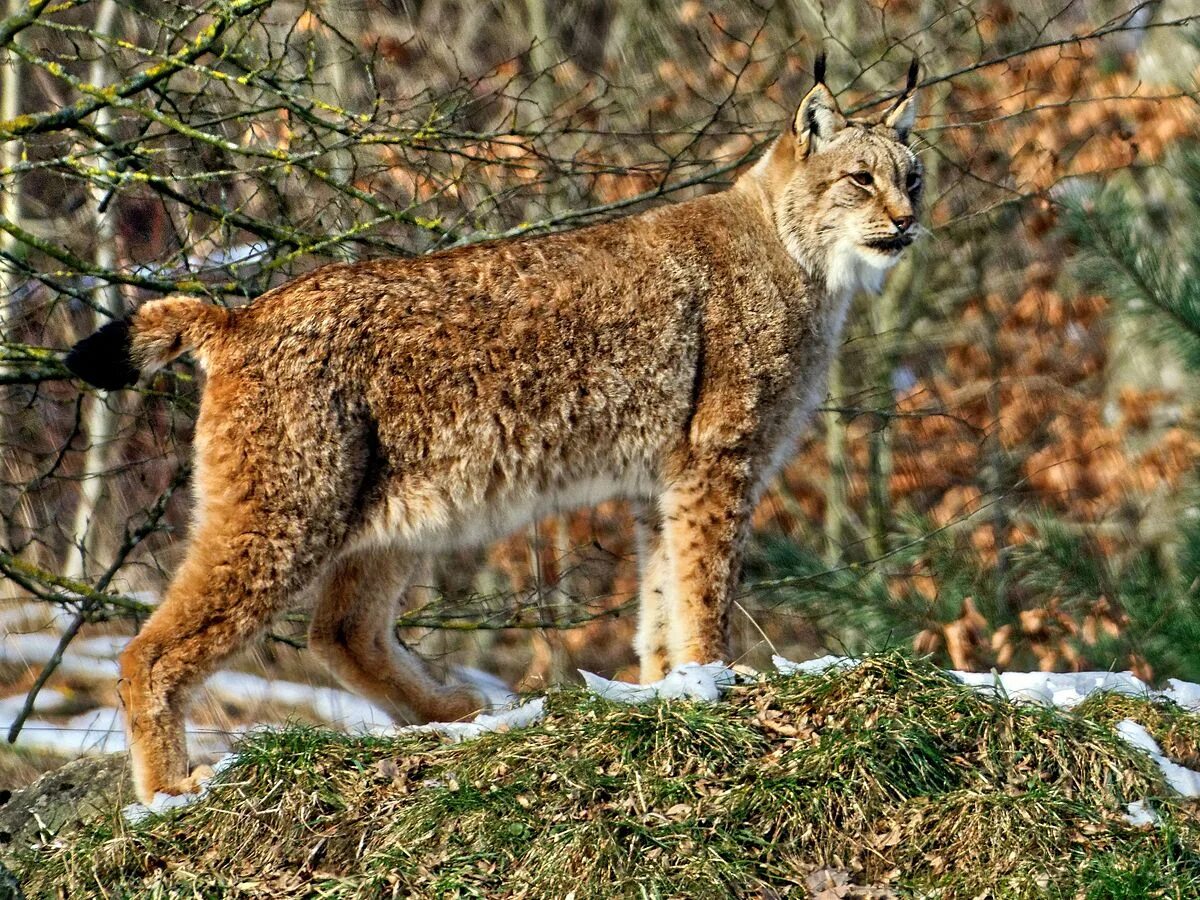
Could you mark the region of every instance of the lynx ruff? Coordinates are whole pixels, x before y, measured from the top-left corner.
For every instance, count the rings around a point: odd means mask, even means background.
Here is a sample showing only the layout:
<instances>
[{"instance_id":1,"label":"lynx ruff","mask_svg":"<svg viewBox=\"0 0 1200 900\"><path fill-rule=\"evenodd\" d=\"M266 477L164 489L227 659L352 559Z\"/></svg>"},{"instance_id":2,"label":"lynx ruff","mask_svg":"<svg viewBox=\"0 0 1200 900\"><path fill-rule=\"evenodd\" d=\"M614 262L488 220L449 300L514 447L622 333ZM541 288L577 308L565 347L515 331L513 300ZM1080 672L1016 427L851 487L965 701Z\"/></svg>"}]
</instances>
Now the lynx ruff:
<instances>
[{"instance_id":1,"label":"lynx ruff","mask_svg":"<svg viewBox=\"0 0 1200 900\"><path fill-rule=\"evenodd\" d=\"M83 381L118 390L190 349L207 375L195 436L195 521L184 558L162 602L122 655L120 683L138 798L190 791L202 774L189 771L182 715L190 691L288 605L304 600L312 607L309 646L339 680L405 721L460 720L480 711L483 699L469 686L441 683L394 636L395 606L427 554L488 540L549 511L621 496L636 504L641 578L637 647L643 680L655 680L677 664L728 659L728 619L752 508L818 402L852 294L875 289L916 235L922 165L907 144L914 117L915 60L904 92L880 121L847 120L824 81L821 58L814 86L764 156L724 192L569 232L468 246L413 259L386 259L322 267L233 310L180 296L154 301L76 344L66 363Z\"/></svg>"}]
</instances>

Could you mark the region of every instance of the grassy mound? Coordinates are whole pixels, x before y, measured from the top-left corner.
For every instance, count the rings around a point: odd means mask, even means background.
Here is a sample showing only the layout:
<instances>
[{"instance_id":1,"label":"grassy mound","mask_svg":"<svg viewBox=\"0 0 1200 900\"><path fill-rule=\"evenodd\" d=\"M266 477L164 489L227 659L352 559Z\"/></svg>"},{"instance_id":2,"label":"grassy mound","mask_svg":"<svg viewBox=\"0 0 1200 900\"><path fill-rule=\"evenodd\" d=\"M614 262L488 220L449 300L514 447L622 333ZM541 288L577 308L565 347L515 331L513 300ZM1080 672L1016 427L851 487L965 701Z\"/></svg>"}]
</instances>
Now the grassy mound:
<instances>
[{"instance_id":1,"label":"grassy mound","mask_svg":"<svg viewBox=\"0 0 1200 900\"><path fill-rule=\"evenodd\" d=\"M1112 726L1126 716L1141 720L1165 745L1194 753L1200 718L1163 704L1099 696L1071 715L986 697L962 687L935 668L887 653L848 671L811 676L777 676L736 688L726 702L708 705L675 701L628 708L573 689L550 694L547 719L532 728L447 746L431 735L360 739L307 728L257 734L244 743L240 763L223 774L205 801L133 828L115 816L81 840L22 859L27 895L318 897L459 896L548 898L810 896L805 877L825 867L875 890L860 896L1015 897L1200 897L1200 818L1191 806L1171 798L1153 763L1120 740ZM1123 817L1126 802L1152 799L1160 825L1135 829Z\"/></svg>"}]
</instances>

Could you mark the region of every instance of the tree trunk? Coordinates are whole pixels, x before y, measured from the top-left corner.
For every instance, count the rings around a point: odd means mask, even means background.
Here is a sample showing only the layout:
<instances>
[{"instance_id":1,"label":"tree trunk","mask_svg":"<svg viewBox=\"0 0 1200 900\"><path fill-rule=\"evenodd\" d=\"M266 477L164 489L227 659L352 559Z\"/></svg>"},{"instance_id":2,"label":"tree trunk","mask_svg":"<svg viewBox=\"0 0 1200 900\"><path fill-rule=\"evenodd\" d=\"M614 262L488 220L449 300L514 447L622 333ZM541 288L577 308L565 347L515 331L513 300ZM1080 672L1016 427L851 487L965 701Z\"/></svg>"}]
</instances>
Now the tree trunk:
<instances>
[{"instance_id":1,"label":"tree trunk","mask_svg":"<svg viewBox=\"0 0 1200 900\"><path fill-rule=\"evenodd\" d=\"M119 407L118 397L105 394L94 394L86 400L85 432L88 442L80 484L80 496L72 529L73 538L64 570L69 578L87 580L88 567L102 524L97 517L104 491L106 470L111 446L116 435ZM113 271L118 267L116 206L111 195L98 182L93 182L91 191L95 209L96 248L94 257L96 266L102 271ZM97 303L116 320L124 315L124 303L119 285L114 282L97 287ZM103 0L98 11L95 32L102 35L113 35L119 9L115 0ZM88 77L92 85L106 85L112 80L113 74L107 56L99 55L91 64ZM111 107L103 107L96 113L95 126L99 134L110 138L114 127ZM96 311L93 324L97 328L109 321L109 317ZM98 166L104 168L112 165L104 154L98 154Z\"/></svg>"},{"instance_id":2,"label":"tree trunk","mask_svg":"<svg viewBox=\"0 0 1200 900\"><path fill-rule=\"evenodd\" d=\"M0 121L10 121L20 114L20 99L22 88L22 64L15 54L0 51ZM0 258L0 342L12 337L11 330L15 317L15 299L24 279L16 270ZM0 217L19 225L21 217L19 183L15 175L0 186ZM8 169L20 162L21 142L17 140L0 141L0 168ZM0 252L5 257L11 256L17 248L17 240L7 232L0 232ZM0 415L0 448L9 441L10 414ZM0 513L0 546L10 546L9 521ZM8 0L5 11L8 16L17 15L22 5L21 0Z\"/></svg>"},{"instance_id":3,"label":"tree trunk","mask_svg":"<svg viewBox=\"0 0 1200 900\"><path fill-rule=\"evenodd\" d=\"M846 427L842 414L832 413L827 417L826 440L826 452L829 468L829 479L826 494L824 525L827 561L832 565L837 565L841 558L844 533L848 516L847 503ZM843 390L841 357L839 352L833 356L828 377L828 392L835 405L841 401Z\"/></svg>"}]
</instances>

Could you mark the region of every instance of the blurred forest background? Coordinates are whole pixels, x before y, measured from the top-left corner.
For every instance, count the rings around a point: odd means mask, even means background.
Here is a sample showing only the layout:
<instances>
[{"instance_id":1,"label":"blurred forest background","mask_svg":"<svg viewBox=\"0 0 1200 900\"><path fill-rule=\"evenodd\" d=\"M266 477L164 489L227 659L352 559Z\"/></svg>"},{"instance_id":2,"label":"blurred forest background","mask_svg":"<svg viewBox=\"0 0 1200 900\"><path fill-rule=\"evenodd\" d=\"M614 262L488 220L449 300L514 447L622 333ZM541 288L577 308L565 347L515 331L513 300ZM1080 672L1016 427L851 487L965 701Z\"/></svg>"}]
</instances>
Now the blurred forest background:
<instances>
[{"instance_id":1,"label":"blurred forest background","mask_svg":"<svg viewBox=\"0 0 1200 900\"><path fill-rule=\"evenodd\" d=\"M1200 380L1200 13L1192 2L925 0L634 3L623 0L421 0L146 2L139 0L8 0L0 37L0 721L29 749L21 765L119 739L119 727L94 715L116 707L112 655L150 610L179 558L189 519L188 460L199 385L186 359L135 392L82 392L61 365L63 350L90 330L152 298L180 291L235 305L326 261L422 253L482 240L575 226L722 188L764 148L810 85L814 54L829 52L829 80L847 111L869 116L886 108L914 54L923 64L915 147L926 165L928 237L909 252L880 297L859 297L821 415L757 511L754 549L736 616L738 662L763 667L773 651L797 657L904 645L957 668L1130 669L1147 679L1200 679ZM398 634L433 660L485 667L519 688L536 688L584 668L631 677L636 572L628 509L615 503L546 520L474 555L437 560L408 599ZM288 716L328 719L321 704L258 684L331 685L303 651L303 613L295 613L232 667L249 676L210 693L194 714L195 729L218 735Z\"/></svg>"}]
</instances>

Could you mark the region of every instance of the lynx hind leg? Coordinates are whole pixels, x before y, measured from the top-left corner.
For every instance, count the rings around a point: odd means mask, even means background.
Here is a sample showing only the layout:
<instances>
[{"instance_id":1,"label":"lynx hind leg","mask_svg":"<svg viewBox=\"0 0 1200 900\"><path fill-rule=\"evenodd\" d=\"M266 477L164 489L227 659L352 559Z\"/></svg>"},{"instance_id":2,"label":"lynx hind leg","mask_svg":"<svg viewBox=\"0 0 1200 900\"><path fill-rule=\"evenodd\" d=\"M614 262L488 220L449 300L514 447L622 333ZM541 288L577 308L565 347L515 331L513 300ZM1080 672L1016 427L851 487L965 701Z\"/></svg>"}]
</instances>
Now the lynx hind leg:
<instances>
[{"instance_id":1,"label":"lynx hind leg","mask_svg":"<svg viewBox=\"0 0 1200 900\"><path fill-rule=\"evenodd\" d=\"M635 646L640 666L640 679L643 684L657 681L666 675L670 668L667 627L668 617L668 601L667 592L672 582L667 546L663 538L663 523L657 509L648 504L637 511L635 521L639 574L639 612Z\"/></svg>"},{"instance_id":2,"label":"lynx hind leg","mask_svg":"<svg viewBox=\"0 0 1200 900\"><path fill-rule=\"evenodd\" d=\"M135 791L140 801L149 802L158 791L174 795L196 789L196 779L189 777L184 715L188 694L220 664L260 632L292 594L311 581L318 557L311 547L302 546L292 535L312 533L305 529L273 529L269 520L245 528L231 529L227 521L220 527L202 528L191 540L188 553L161 604L121 655L119 691L124 705Z\"/></svg>"},{"instance_id":3,"label":"lynx hind leg","mask_svg":"<svg viewBox=\"0 0 1200 900\"><path fill-rule=\"evenodd\" d=\"M455 721L466 719L487 707L482 697L467 686L445 686L434 679L417 656L405 648L395 636L395 616L399 600L412 579L420 561L395 550L354 551L339 559L326 576L315 608L309 634L309 646L342 684L378 704L398 721L421 723L432 721Z\"/></svg>"}]
</instances>

